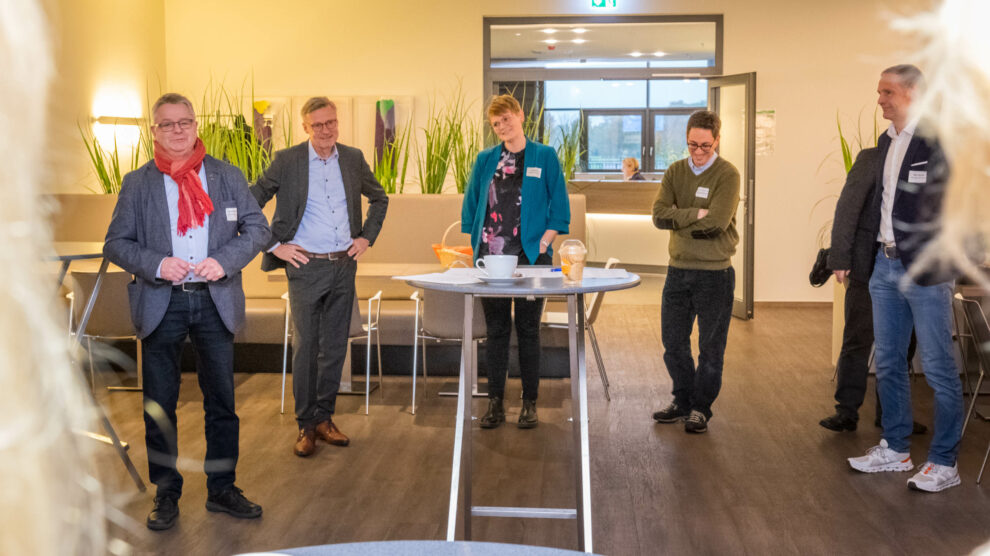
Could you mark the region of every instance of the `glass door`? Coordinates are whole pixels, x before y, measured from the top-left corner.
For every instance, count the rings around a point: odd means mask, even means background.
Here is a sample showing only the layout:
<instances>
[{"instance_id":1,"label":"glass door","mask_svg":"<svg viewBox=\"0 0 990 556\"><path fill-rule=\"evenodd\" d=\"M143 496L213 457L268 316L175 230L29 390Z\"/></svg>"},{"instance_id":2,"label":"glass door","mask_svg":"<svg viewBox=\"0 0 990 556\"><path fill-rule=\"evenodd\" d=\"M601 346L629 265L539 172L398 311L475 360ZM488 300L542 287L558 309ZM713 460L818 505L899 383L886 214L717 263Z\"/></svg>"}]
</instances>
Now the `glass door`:
<instances>
[{"instance_id":1,"label":"glass door","mask_svg":"<svg viewBox=\"0 0 990 556\"><path fill-rule=\"evenodd\" d=\"M719 114L722 123L719 154L734 165L739 170L741 181L740 201L736 214L736 226L740 240L732 262L736 275L733 315L739 318L748 319L753 317L754 234L755 168L755 95L756 73L742 74L713 78L708 81L708 108Z\"/></svg>"}]
</instances>

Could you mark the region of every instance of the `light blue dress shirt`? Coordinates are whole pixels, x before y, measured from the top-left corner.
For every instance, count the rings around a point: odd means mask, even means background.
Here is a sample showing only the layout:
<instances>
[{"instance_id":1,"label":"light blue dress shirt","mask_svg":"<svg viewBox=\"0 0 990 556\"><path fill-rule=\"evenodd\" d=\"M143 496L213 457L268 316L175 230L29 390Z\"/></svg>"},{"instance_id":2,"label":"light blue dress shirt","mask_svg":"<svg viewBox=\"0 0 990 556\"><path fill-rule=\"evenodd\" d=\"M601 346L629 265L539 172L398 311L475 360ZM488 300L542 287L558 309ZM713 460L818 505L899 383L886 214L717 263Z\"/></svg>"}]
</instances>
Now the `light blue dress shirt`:
<instances>
[{"instance_id":1,"label":"light blue dress shirt","mask_svg":"<svg viewBox=\"0 0 990 556\"><path fill-rule=\"evenodd\" d=\"M178 235L178 203L179 193L178 184L168 175L164 175L164 184L169 213L172 244L172 256L193 264L197 264L208 258L209 216L205 217L202 227L188 229L184 236ZM206 281L204 277L196 276L191 270L182 281L177 283L187 282ZM199 175L204 191L209 192L206 178L205 165L201 165ZM156 276L161 279L161 263ZM213 210L219 210L215 206Z\"/></svg>"},{"instance_id":2,"label":"light blue dress shirt","mask_svg":"<svg viewBox=\"0 0 990 556\"><path fill-rule=\"evenodd\" d=\"M350 226L346 196L339 163L339 153L335 146L331 155L325 160L320 157L309 142L309 177L308 194L304 213L292 243L311 253L329 253L347 250L353 243Z\"/></svg>"},{"instance_id":3,"label":"light blue dress shirt","mask_svg":"<svg viewBox=\"0 0 990 556\"><path fill-rule=\"evenodd\" d=\"M688 160L689 166L695 175L699 175L712 166L712 165L718 157L718 153L714 152L708 162L702 166L697 168L693 162L693 160L689 155Z\"/></svg>"}]
</instances>

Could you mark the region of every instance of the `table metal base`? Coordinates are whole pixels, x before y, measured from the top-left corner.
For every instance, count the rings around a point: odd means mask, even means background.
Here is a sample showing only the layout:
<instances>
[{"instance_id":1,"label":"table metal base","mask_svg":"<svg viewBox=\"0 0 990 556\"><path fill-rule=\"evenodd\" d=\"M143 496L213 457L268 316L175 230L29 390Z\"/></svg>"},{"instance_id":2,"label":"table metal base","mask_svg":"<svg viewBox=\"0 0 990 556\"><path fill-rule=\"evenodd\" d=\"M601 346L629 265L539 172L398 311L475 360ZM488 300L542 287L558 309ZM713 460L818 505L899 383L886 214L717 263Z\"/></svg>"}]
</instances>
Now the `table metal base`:
<instances>
[{"instance_id":1,"label":"table metal base","mask_svg":"<svg viewBox=\"0 0 990 556\"><path fill-rule=\"evenodd\" d=\"M365 381L361 380L359 381L355 380L346 385L342 382L337 394L341 395L366 395ZM370 392L374 392L379 387L379 383L373 381L370 386Z\"/></svg>"}]
</instances>

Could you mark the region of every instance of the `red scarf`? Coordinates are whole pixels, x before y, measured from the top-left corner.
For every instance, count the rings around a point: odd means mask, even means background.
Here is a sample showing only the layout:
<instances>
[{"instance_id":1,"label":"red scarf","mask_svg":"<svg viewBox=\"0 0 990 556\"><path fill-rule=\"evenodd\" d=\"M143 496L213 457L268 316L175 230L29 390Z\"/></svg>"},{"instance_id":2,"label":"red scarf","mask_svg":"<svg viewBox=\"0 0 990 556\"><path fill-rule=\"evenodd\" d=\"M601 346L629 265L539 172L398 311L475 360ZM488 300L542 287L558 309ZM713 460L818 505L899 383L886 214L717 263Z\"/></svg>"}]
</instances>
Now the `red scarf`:
<instances>
[{"instance_id":1,"label":"red scarf","mask_svg":"<svg viewBox=\"0 0 990 556\"><path fill-rule=\"evenodd\" d=\"M202 183L199 177L199 172L206 153L204 143L197 137L191 156L181 164L174 162L156 140L154 147L154 158L156 166L161 172L170 176L178 185L178 220L177 227L179 236L184 236L189 229L203 226L205 218L213 212L214 206L208 194L204 191Z\"/></svg>"}]
</instances>

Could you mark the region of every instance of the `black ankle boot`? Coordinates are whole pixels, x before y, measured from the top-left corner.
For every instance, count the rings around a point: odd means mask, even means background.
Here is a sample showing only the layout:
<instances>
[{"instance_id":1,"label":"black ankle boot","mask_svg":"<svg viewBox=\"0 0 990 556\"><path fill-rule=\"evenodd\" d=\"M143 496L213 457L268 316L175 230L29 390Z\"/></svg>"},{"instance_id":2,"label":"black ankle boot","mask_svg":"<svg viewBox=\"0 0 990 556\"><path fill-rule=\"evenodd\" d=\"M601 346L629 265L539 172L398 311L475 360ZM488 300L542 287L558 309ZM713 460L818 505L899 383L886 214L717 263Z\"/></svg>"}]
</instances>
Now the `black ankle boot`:
<instances>
[{"instance_id":1,"label":"black ankle boot","mask_svg":"<svg viewBox=\"0 0 990 556\"><path fill-rule=\"evenodd\" d=\"M523 400L523 407L518 420L518 427L524 429L535 428L538 424L538 420L536 408L536 400Z\"/></svg>"},{"instance_id":2,"label":"black ankle boot","mask_svg":"<svg viewBox=\"0 0 990 556\"><path fill-rule=\"evenodd\" d=\"M489 400L489 406L487 411L480 421L480 427L484 429L492 429L501 425L505 420L505 415L502 398L500 397L491 397Z\"/></svg>"}]
</instances>

